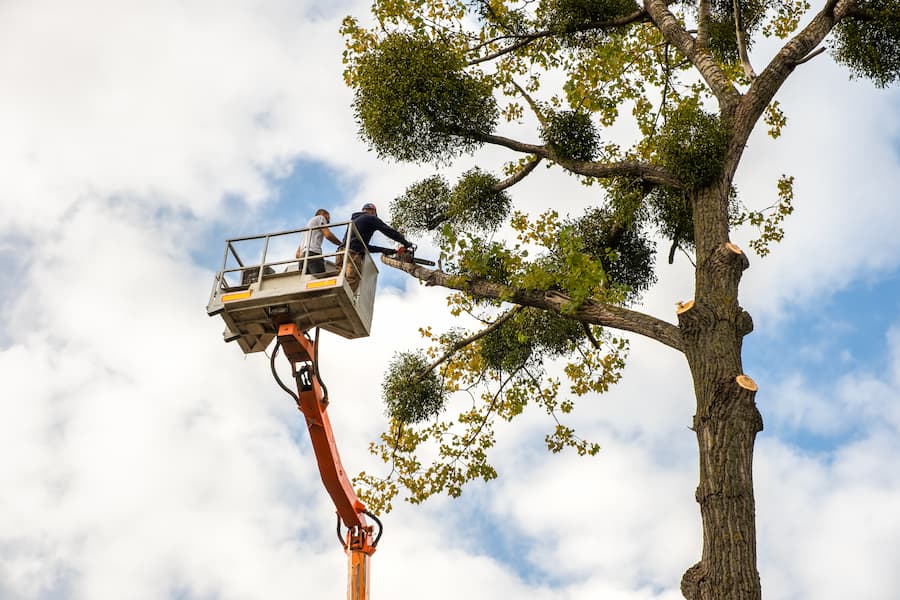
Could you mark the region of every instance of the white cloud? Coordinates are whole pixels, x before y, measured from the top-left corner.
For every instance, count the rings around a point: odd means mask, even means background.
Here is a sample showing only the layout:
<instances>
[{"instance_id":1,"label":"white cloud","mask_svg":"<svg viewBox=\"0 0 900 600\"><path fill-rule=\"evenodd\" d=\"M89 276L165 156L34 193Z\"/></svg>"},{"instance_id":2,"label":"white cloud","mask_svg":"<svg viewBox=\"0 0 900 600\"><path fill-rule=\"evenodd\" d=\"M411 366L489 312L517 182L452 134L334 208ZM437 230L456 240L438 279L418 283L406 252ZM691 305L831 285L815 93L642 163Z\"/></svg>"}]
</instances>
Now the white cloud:
<instances>
[{"instance_id":1,"label":"white cloud","mask_svg":"<svg viewBox=\"0 0 900 600\"><path fill-rule=\"evenodd\" d=\"M775 326L787 307L798 306L815 308L822 298L897 267L898 244L893 232L900 226L900 214L895 207L896 187L900 185L897 147L900 131L897 108L899 98L896 90L877 92L866 82L848 83L844 70L834 68L826 56L799 68L778 97L789 122L782 137L774 141L766 137L766 127L760 122L750 141L736 181L743 203L758 209L777 203L776 181L783 174L795 176L794 212L784 223L786 235L767 258L760 259L751 254L751 268L746 272L742 285L742 300L763 328ZM748 241L757 235L748 229L737 236L737 242L751 253Z\"/></svg>"},{"instance_id":2,"label":"white cloud","mask_svg":"<svg viewBox=\"0 0 900 600\"><path fill-rule=\"evenodd\" d=\"M2 221L31 229L57 222L78 199L86 195L141 197L156 206L172 206L215 219L225 193L256 204L269 194L266 177L285 173L293 159L302 155L344 162L354 128L348 109L349 93L340 83L341 41L336 33L341 13L322 10L322 5L271 0L264 2L114 2L99 0L66 5L41 0L3 4L0 73L5 92L0 100L0 125L4 129L0 158L12 176L4 180ZM321 110L324 106L346 107L341 110Z\"/></svg>"}]
</instances>

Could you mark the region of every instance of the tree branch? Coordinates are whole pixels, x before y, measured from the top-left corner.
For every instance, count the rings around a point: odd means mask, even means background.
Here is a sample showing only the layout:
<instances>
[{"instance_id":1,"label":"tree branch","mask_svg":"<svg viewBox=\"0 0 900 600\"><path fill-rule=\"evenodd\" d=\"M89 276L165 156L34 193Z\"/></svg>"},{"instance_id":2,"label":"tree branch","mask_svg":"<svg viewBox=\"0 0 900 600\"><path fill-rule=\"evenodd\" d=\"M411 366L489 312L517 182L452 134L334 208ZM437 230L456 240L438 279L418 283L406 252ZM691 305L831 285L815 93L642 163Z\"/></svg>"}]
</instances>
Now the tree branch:
<instances>
[{"instance_id":1,"label":"tree branch","mask_svg":"<svg viewBox=\"0 0 900 600\"><path fill-rule=\"evenodd\" d=\"M806 56L802 59L795 62L795 66L798 66L807 62L826 51L826 47L820 47Z\"/></svg>"},{"instance_id":2,"label":"tree branch","mask_svg":"<svg viewBox=\"0 0 900 600\"><path fill-rule=\"evenodd\" d=\"M700 0L698 10L698 27L696 37L696 44L698 48L708 49L709 41L709 26L711 15L711 7L710 0Z\"/></svg>"},{"instance_id":3,"label":"tree branch","mask_svg":"<svg viewBox=\"0 0 900 600\"><path fill-rule=\"evenodd\" d=\"M742 99L735 114L734 125L734 133L725 168L729 173L734 171L747 140L754 126L766 108L797 65L802 64L825 38L839 21L846 16L853 5L852 0L828 0L822 10L798 33L786 43L754 81Z\"/></svg>"},{"instance_id":4,"label":"tree branch","mask_svg":"<svg viewBox=\"0 0 900 600\"><path fill-rule=\"evenodd\" d=\"M425 368L417 377L417 381L422 378L448 359L459 350L496 330L505 322L521 310L522 306L516 306L499 317L492 323L483 329L468 337L455 343L440 357Z\"/></svg>"},{"instance_id":5,"label":"tree branch","mask_svg":"<svg viewBox=\"0 0 900 600\"><path fill-rule=\"evenodd\" d=\"M621 161L613 163L604 163L570 160L554 156L551 158L569 171L580 175L605 179L618 176L628 176L638 178L645 182L666 186L677 189L682 189L683 185L681 181L668 171L660 167L637 161Z\"/></svg>"},{"instance_id":6,"label":"tree branch","mask_svg":"<svg viewBox=\"0 0 900 600\"><path fill-rule=\"evenodd\" d=\"M744 72L751 80L755 78L756 74L750 62L747 47L746 35L740 8L740 4L739 0L733 0L733 5L736 39L739 56Z\"/></svg>"},{"instance_id":7,"label":"tree branch","mask_svg":"<svg viewBox=\"0 0 900 600\"><path fill-rule=\"evenodd\" d=\"M492 187L492 191L499 192L509 188L516 184L530 174L538 165L541 161L541 157L535 155L527 164L516 173Z\"/></svg>"},{"instance_id":8,"label":"tree branch","mask_svg":"<svg viewBox=\"0 0 900 600\"><path fill-rule=\"evenodd\" d=\"M499 36L481 43L468 50L472 53L502 40L511 39L520 39L517 42L484 56L473 59L467 62L468 67L492 60L521 48L539 39L559 35L581 33L597 29L605 29L621 27L650 18L645 10L639 10L628 15L607 21L600 21L589 23L579 27L563 31L555 30L544 30L528 34Z\"/></svg>"},{"instance_id":9,"label":"tree branch","mask_svg":"<svg viewBox=\"0 0 900 600\"><path fill-rule=\"evenodd\" d=\"M698 45L695 41L681 25L675 16L669 11L666 0L644 0L644 5L647 12L667 41L676 47L696 68L720 103L720 108L727 109L739 101L740 95L712 56L706 48Z\"/></svg>"},{"instance_id":10,"label":"tree branch","mask_svg":"<svg viewBox=\"0 0 900 600\"><path fill-rule=\"evenodd\" d=\"M428 269L414 263L407 263L382 255L381 261L385 264L406 272L430 286L439 286L464 292L478 298L504 301L523 306L527 306L552 311L569 318L586 323L637 333L655 340L676 350L683 351L683 343L679 327L652 316L618 306L594 302L589 300L585 302L573 312L563 312L563 308L570 302L570 297L554 291L540 291L520 289L478 279L467 279L435 270Z\"/></svg>"},{"instance_id":11,"label":"tree branch","mask_svg":"<svg viewBox=\"0 0 900 600\"><path fill-rule=\"evenodd\" d=\"M548 147L544 145L529 144L501 136L470 131L467 135L482 142L504 147L519 152L533 155L553 161L572 173L588 177L605 178L620 176L629 176L638 178L646 182L681 189L683 186L680 180L663 168L638 161L623 161L612 163L602 163L567 159L559 156Z\"/></svg>"},{"instance_id":12,"label":"tree branch","mask_svg":"<svg viewBox=\"0 0 900 600\"><path fill-rule=\"evenodd\" d=\"M536 101L528 94L526 90L513 80L511 83L526 100L535 116L543 127L547 128L547 123L544 115L541 111Z\"/></svg>"}]
</instances>

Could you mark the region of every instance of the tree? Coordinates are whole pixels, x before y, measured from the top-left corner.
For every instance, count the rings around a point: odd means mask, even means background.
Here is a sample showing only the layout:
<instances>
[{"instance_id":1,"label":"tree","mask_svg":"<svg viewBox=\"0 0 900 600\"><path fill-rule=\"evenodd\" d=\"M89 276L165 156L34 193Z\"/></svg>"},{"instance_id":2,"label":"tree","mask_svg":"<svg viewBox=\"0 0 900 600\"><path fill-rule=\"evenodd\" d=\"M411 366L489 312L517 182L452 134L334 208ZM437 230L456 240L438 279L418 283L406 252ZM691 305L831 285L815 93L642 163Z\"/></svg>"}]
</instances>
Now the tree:
<instances>
[{"instance_id":1,"label":"tree","mask_svg":"<svg viewBox=\"0 0 900 600\"><path fill-rule=\"evenodd\" d=\"M515 419L530 402L540 406L557 421L546 441L552 452L568 447L594 455L598 447L558 420L575 405L541 366L549 359L563 359L571 396L604 391L619 378L628 344L614 330L644 335L685 354L697 399L693 425L699 447L700 479L696 492L703 525L703 556L682 576L681 591L687 599L759 599L762 593L757 569L752 464L755 436L764 426L755 402L756 384L742 372L741 345L754 323L739 302L738 288L749 258L729 240L732 228L746 224L760 229L752 248L763 257L782 236L782 220L791 212L793 178L786 175L778 182L778 200L766 210L745 209L732 183L749 136L761 119L776 138L787 121L774 97L791 74L830 46L834 59L883 88L900 76L900 0L828 0L816 13L805 0L699 0L693 2L605 0L376 0L372 9L378 28L366 29L350 16L344 21L346 80L355 91L354 110L362 136L382 158L445 165L488 145L513 153L501 177L475 166L452 184L437 174L412 185L391 204L396 225L415 233L430 232L442 251L442 266L434 270L388 258L384 261L427 283L452 289L451 311L470 313L485 322L481 331L422 332L432 345L427 351L397 354L383 385L392 424L372 450L393 466L387 479L363 473L360 480L373 507L387 510L402 487L414 503L440 492L458 495L466 481L497 476L488 459L495 419ZM561 216L552 206L535 220L515 211L509 189L525 180L542 161L601 188L596 204L579 217ZM670 264L679 250L693 259L695 298L678 308L677 325L633 308L655 279L655 236L668 240ZM786 40L758 74L748 51L761 36ZM450 396L469 393L472 406L449 421L438 417ZM607 133L613 124L629 124L634 137L624 145ZM419 454L431 440L435 459L424 468ZM507 224L515 234L509 242L495 232ZM562 81L561 88L546 90L545 83Z\"/></svg>"}]
</instances>

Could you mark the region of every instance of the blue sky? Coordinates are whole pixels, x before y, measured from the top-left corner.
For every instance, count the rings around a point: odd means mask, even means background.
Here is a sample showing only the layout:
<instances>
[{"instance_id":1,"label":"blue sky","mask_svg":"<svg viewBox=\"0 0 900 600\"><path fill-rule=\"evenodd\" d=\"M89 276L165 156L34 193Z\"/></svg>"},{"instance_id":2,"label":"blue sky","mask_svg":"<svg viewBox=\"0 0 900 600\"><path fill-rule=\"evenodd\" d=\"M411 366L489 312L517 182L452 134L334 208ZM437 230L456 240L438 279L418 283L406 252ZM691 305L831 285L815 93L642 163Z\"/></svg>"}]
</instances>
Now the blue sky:
<instances>
[{"instance_id":1,"label":"blue sky","mask_svg":"<svg viewBox=\"0 0 900 600\"><path fill-rule=\"evenodd\" d=\"M89 1L66 7L49 0L0 3L0 165L0 262L9 283L0 288L0 456L0 599L119 600L334 597L344 593L345 562L334 536L334 512L320 484L302 422L287 395L273 383L265 355L245 356L221 339L222 324L203 311L226 238L300 227L322 205L339 221L370 200L385 214L391 199L435 169L380 161L358 138L341 72L339 22L344 13L367 14L369 3L281 0ZM738 176L742 201L756 208L770 204L780 174L796 175L795 213L786 220L786 237L765 260L752 255L740 299L757 325L745 341L744 368L761 386L757 399L767 427L757 439L755 468L760 570L766 597L777 600L893 600L900 585L900 472L891 467L900 461L900 214L896 199L900 176L900 95L853 82L824 55L798 68L780 97L789 125L777 142L755 131ZM401 504L385 518L386 535L373 561L373 597L408 600L429 589L437 599L491 600L501 594L545 599L668 600L679 598L678 581L700 552L696 441L688 428L694 410L690 379L682 355L635 337L624 379L609 394L582 399L570 422L603 447L597 458L547 454L540 446L550 424L535 411L499 431L493 458L501 476L455 499L435 498L419 506ZM322 371L333 399L329 411L349 471L385 469L366 449L384 424L379 381L394 351L419 346L418 326L430 324L438 331L461 324L447 315L445 294L382 268L371 337L358 340L324 337ZM554 171L538 170L514 190L515 207L537 214L549 201L576 215L597 193ZM688 262L680 256L645 298L642 309L674 323L675 302L689 299L693 286ZM489 150L445 168L448 178L478 163L497 166L505 157ZM772 49L768 41L753 49L758 65ZM747 250L753 232L741 231L733 240Z\"/></svg>"}]
</instances>

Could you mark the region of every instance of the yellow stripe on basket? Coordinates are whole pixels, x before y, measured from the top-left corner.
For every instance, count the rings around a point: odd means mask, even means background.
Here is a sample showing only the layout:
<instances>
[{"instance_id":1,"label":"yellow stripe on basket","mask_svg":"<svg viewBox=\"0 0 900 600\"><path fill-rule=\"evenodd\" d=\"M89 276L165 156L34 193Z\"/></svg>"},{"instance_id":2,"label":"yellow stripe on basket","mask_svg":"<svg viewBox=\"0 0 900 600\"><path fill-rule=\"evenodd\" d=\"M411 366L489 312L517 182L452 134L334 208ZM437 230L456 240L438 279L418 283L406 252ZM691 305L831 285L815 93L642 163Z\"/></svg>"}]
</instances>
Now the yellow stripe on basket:
<instances>
[{"instance_id":1,"label":"yellow stripe on basket","mask_svg":"<svg viewBox=\"0 0 900 600\"><path fill-rule=\"evenodd\" d=\"M313 289L332 286L336 285L337 279L333 278L332 279L320 280L308 282L305 289Z\"/></svg>"},{"instance_id":2,"label":"yellow stripe on basket","mask_svg":"<svg viewBox=\"0 0 900 600\"><path fill-rule=\"evenodd\" d=\"M237 300L250 298L252 294L252 290L242 292L224 295L220 298L222 302L227 302Z\"/></svg>"}]
</instances>

